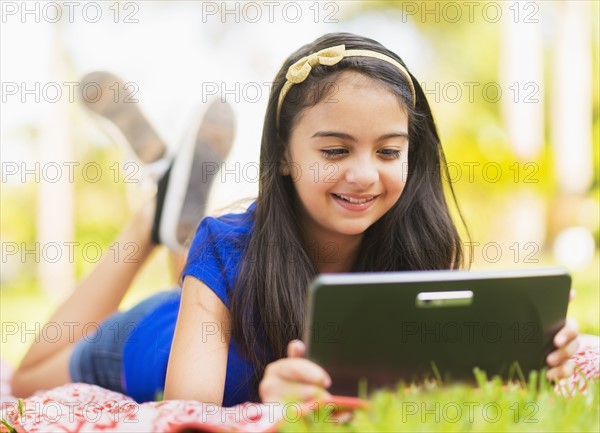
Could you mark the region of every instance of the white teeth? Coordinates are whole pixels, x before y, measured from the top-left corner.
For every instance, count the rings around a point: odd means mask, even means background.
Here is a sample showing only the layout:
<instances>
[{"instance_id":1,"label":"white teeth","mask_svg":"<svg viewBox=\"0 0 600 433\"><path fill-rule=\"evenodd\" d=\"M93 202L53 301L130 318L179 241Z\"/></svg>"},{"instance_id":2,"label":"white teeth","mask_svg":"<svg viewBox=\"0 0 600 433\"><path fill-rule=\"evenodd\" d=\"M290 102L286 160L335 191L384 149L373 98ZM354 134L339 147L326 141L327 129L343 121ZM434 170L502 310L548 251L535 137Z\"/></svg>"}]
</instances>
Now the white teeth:
<instances>
[{"instance_id":1,"label":"white teeth","mask_svg":"<svg viewBox=\"0 0 600 433\"><path fill-rule=\"evenodd\" d=\"M338 197L351 203L358 204L366 203L367 202L371 201L376 197L364 198L355 198L339 194L334 194Z\"/></svg>"}]
</instances>

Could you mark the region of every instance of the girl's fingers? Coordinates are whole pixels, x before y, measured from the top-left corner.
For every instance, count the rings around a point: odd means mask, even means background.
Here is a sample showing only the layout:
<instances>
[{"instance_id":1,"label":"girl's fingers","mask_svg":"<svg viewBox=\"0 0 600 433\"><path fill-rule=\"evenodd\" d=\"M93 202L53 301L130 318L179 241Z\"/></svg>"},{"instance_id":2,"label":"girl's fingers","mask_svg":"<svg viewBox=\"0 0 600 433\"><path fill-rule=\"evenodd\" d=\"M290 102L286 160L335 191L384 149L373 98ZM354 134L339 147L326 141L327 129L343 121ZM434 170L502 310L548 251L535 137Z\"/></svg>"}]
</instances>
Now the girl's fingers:
<instances>
[{"instance_id":1,"label":"girl's fingers","mask_svg":"<svg viewBox=\"0 0 600 433\"><path fill-rule=\"evenodd\" d=\"M569 376L574 372L575 362L567 362L557 367L552 368L548 371L546 376L548 380L555 381Z\"/></svg>"},{"instance_id":2,"label":"girl's fingers","mask_svg":"<svg viewBox=\"0 0 600 433\"><path fill-rule=\"evenodd\" d=\"M286 400L305 401L313 399L326 398L330 396L324 389L331 385L331 378L324 369L315 363L303 357L307 348L301 340L294 340L289 343L287 349L287 358L280 359L267 365L263 378L259 386L259 394L262 402L282 402Z\"/></svg>"},{"instance_id":3,"label":"girl's fingers","mask_svg":"<svg viewBox=\"0 0 600 433\"><path fill-rule=\"evenodd\" d=\"M280 375L284 380L309 384L316 384L327 389L331 384L331 378L323 368L313 362L303 358L294 358L289 360L289 364L285 366Z\"/></svg>"},{"instance_id":4,"label":"girl's fingers","mask_svg":"<svg viewBox=\"0 0 600 433\"><path fill-rule=\"evenodd\" d=\"M326 388L331 385L331 379L324 369L313 362L303 358L283 358L268 365L264 375L273 375L279 377L281 380L289 382L298 382L306 384L313 384Z\"/></svg>"},{"instance_id":5,"label":"girl's fingers","mask_svg":"<svg viewBox=\"0 0 600 433\"><path fill-rule=\"evenodd\" d=\"M566 362L570 357L576 353L579 347L579 339L573 339L565 346L549 354L547 358L547 362L550 367L555 367L560 365Z\"/></svg>"},{"instance_id":6,"label":"girl's fingers","mask_svg":"<svg viewBox=\"0 0 600 433\"><path fill-rule=\"evenodd\" d=\"M567 317L565 325L559 331L555 336L553 341L555 346L559 348L564 346L574 339L578 337L579 334L577 322L571 317Z\"/></svg>"},{"instance_id":7,"label":"girl's fingers","mask_svg":"<svg viewBox=\"0 0 600 433\"><path fill-rule=\"evenodd\" d=\"M265 370L265 374L259 386L259 394L262 402L282 402L287 400L302 401L313 399L326 398L331 396L323 389L331 385L331 380L325 371L316 364L308 360L301 358L284 358L269 364Z\"/></svg>"},{"instance_id":8,"label":"girl's fingers","mask_svg":"<svg viewBox=\"0 0 600 433\"><path fill-rule=\"evenodd\" d=\"M303 402L311 400L327 399L331 396L327 391L320 386L316 385L297 383L289 383L280 379L274 378L261 382L259 389L259 393L262 402L278 402L301 401Z\"/></svg>"},{"instance_id":9,"label":"girl's fingers","mask_svg":"<svg viewBox=\"0 0 600 433\"><path fill-rule=\"evenodd\" d=\"M306 352L306 347L304 343L300 340L294 340L290 342L289 343L287 349L287 356L290 358L297 358L304 357L304 356Z\"/></svg>"},{"instance_id":10,"label":"girl's fingers","mask_svg":"<svg viewBox=\"0 0 600 433\"><path fill-rule=\"evenodd\" d=\"M311 400L316 400L330 398L330 394L320 386L296 383L293 384L286 384L285 392L282 396L283 400L288 401L296 401L303 402Z\"/></svg>"},{"instance_id":11,"label":"girl's fingers","mask_svg":"<svg viewBox=\"0 0 600 433\"><path fill-rule=\"evenodd\" d=\"M569 302L571 301L575 298L576 294L575 290L573 289L570 290L569 298Z\"/></svg>"}]
</instances>

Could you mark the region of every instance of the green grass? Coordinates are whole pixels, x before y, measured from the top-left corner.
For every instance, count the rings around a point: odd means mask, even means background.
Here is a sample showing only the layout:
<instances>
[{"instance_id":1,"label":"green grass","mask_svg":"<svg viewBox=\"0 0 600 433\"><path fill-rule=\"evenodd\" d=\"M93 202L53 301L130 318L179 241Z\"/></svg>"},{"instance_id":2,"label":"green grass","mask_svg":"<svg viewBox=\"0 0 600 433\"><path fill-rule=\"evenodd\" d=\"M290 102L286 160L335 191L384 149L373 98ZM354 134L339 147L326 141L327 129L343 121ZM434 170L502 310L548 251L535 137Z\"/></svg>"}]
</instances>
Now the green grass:
<instances>
[{"instance_id":1,"label":"green grass","mask_svg":"<svg viewBox=\"0 0 600 433\"><path fill-rule=\"evenodd\" d=\"M399 386L397 390L379 391L370 396L368 407L355 411L349 423L336 422L331 405L322 404L317 411L297 420L296 411L287 411L286 422L281 431L286 432L311 431L352 432L374 431L391 432L418 432L422 431L449 432L469 432L516 431L520 432L599 431L600 382L588 383L586 392L577 392L573 395L558 395L542 374L532 373L528 382L504 384L497 378L488 380L483 373L477 372L478 387L464 385L440 386L434 383L426 386Z\"/></svg>"}]
</instances>

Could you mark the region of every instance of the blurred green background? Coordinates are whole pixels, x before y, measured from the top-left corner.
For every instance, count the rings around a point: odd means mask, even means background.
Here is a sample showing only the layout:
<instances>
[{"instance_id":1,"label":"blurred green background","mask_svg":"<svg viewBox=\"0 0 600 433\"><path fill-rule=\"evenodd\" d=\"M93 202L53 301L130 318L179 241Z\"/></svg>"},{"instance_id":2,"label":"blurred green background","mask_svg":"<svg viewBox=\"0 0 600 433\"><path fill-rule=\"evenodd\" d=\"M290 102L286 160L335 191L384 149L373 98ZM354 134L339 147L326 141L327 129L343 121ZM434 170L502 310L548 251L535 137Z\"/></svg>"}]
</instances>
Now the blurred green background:
<instances>
[{"instance_id":1,"label":"blurred green background","mask_svg":"<svg viewBox=\"0 0 600 433\"><path fill-rule=\"evenodd\" d=\"M95 26L83 19L43 24L10 20L2 28L2 63L4 80L16 83L75 81L92 69L108 69L139 84L139 104L174 151L190 108L205 97L199 81L223 84L239 93L231 96L240 127L230 164L257 162L260 128L267 97L266 91L257 101L242 93L243 83L264 83L271 80L284 58L301 45L328 31L351 31L375 38L398 53L425 89L439 129L450 170L450 178L472 237L472 269L504 269L560 265L571 271L577 296L569 308L583 332L599 334L600 277L599 86L598 2L425 2L355 2L308 3L302 6L305 19L295 23L275 13L273 24L265 18L253 23L241 2L238 16L209 15L201 2L137 2L138 27L110 22ZM35 329L36 323L43 323L74 284L95 265L77 248L71 261L49 264L41 251L48 242L96 243L106 254L119 231L143 201L152 195L152 184L141 175L126 183L125 161L133 161L125 149L103 134L77 101L37 101L3 93L1 222L2 254L0 305L3 334L0 356L15 366L34 335L5 336L5 324L16 323L23 329ZM98 164L104 174L94 183L78 168L72 182L52 183L12 174L6 170L50 161ZM166 252L160 248L147 264L122 303L127 308L148 294L173 285ZM211 200L211 212L238 198L255 195L256 183L226 180L217 185ZM28 60L16 61L18 53L28 50ZM117 2L124 12L131 2ZM181 55L170 56L171 50L183 50Z\"/></svg>"}]
</instances>

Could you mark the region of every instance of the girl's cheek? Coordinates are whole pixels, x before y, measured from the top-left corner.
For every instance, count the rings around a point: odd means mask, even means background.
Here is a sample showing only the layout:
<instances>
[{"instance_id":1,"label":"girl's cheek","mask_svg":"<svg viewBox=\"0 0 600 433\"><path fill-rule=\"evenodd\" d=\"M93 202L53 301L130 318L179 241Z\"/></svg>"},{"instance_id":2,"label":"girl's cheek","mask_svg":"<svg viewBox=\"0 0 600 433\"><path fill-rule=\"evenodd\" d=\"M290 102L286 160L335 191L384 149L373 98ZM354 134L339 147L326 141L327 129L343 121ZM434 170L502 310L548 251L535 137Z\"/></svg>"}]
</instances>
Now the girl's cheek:
<instances>
[{"instance_id":1,"label":"girl's cheek","mask_svg":"<svg viewBox=\"0 0 600 433\"><path fill-rule=\"evenodd\" d=\"M403 189L407 179L408 172L407 168L407 164L402 163L401 165L400 163L395 167L391 167L383 171L382 174L388 187L395 190L399 190Z\"/></svg>"}]
</instances>

